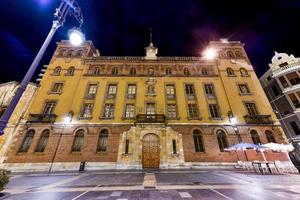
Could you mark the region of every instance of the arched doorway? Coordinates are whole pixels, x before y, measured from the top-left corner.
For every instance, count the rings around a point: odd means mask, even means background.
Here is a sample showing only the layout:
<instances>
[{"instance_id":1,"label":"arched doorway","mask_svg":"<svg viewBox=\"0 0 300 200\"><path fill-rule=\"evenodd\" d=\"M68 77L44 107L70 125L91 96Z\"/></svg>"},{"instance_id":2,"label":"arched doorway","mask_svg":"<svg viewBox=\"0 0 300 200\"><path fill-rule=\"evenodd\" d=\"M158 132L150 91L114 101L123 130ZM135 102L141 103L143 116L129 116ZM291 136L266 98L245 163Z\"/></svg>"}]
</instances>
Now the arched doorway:
<instances>
[{"instance_id":1,"label":"arched doorway","mask_svg":"<svg viewBox=\"0 0 300 200\"><path fill-rule=\"evenodd\" d=\"M160 154L159 137L154 134L147 134L143 137L142 146L142 164L143 168L159 168L160 160Z\"/></svg>"}]
</instances>

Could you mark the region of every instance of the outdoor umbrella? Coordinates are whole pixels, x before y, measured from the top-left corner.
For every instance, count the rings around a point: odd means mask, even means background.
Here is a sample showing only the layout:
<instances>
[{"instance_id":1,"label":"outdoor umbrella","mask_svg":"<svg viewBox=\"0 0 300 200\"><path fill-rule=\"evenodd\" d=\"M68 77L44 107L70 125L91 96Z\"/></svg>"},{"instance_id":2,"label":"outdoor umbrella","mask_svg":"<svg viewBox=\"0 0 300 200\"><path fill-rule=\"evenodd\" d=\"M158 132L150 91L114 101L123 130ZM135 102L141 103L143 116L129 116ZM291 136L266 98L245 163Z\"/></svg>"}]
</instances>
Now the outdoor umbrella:
<instances>
[{"instance_id":1,"label":"outdoor umbrella","mask_svg":"<svg viewBox=\"0 0 300 200\"><path fill-rule=\"evenodd\" d=\"M275 151L279 151L283 152L281 151L285 152L290 162L291 162L290 158L288 154L288 152L293 150L295 148L290 144L286 144L270 143L266 143L268 144L263 144L262 147L263 147L274 150Z\"/></svg>"},{"instance_id":2,"label":"outdoor umbrella","mask_svg":"<svg viewBox=\"0 0 300 200\"><path fill-rule=\"evenodd\" d=\"M247 161L248 161L248 159L247 155L245 151L247 149L259 149L260 147L259 145L248 143L240 143L236 144L230 147L225 149L226 150L235 150L237 154L237 150L243 150L243 152Z\"/></svg>"}]
</instances>

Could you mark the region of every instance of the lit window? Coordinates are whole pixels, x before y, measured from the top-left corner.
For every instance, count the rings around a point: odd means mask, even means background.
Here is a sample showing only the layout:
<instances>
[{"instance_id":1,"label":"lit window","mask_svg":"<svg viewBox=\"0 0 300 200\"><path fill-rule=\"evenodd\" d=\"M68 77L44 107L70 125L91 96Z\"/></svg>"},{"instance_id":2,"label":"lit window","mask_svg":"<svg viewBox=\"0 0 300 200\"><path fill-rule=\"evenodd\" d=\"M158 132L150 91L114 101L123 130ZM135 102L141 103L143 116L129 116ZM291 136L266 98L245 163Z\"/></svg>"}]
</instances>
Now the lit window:
<instances>
[{"instance_id":1,"label":"lit window","mask_svg":"<svg viewBox=\"0 0 300 200\"><path fill-rule=\"evenodd\" d=\"M147 103L146 106L146 114L149 115L154 115L155 113L155 104L153 103Z\"/></svg>"},{"instance_id":2,"label":"lit window","mask_svg":"<svg viewBox=\"0 0 300 200\"><path fill-rule=\"evenodd\" d=\"M198 130L194 130L193 133L194 142L195 152L204 152L204 147L202 139L202 136L200 130L196 129Z\"/></svg>"},{"instance_id":3,"label":"lit window","mask_svg":"<svg viewBox=\"0 0 300 200\"><path fill-rule=\"evenodd\" d=\"M189 100L190 99L194 99L195 98L195 94L194 87L192 84L186 84L185 87L185 92Z\"/></svg>"},{"instance_id":4,"label":"lit window","mask_svg":"<svg viewBox=\"0 0 300 200\"><path fill-rule=\"evenodd\" d=\"M168 104L167 107L167 117L170 119L175 119L177 117L176 104Z\"/></svg>"},{"instance_id":5,"label":"lit window","mask_svg":"<svg viewBox=\"0 0 300 200\"><path fill-rule=\"evenodd\" d=\"M103 131L102 129L99 135L98 141L97 152L106 152L107 150L107 145L108 137L109 133L107 129L103 129Z\"/></svg>"},{"instance_id":6,"label":"lit window","mask_svg":"<svg viewBox=\"0 0 300 200\"><path fill-rule=\"evenodd\" d=\"M196 104L188 104L188 112L189 118L199 118L199 115L198 108Z\"/></svg>"},{"instance_id":7,"label":"lit window","mask_svg":"<svg viewBox=\"0 0 300 200\"><path fill-rule=\"evenodd\" d=\"M228 148L228 144L226 135L224 131L222 130L218 130L217 133L217 138L219 146L221 152L224 152L224 149L227 148Z\"/></svg>"},{"instance_id":8,"label":"lit window","mask_svg":"<svg viewBox=\"0 0 300 200\"><path fill-rule=\"evenodd\" d=\"M98 85L96 84L89 84L87 90L86 99L91 99L95 98L97 91Z\"/></svg>"},{"instance_id":9,"label":"lit window","mask_svg":"<svg viewBox=\"0 0 300 200\"><path fill-rule=\"evenodd\" d=\"M80 118L83 119L90 119L92 118L93 104L91 103L84 103L82 111Z\"/></svg>"},{"instance_id":10,"label":"lit window","mask_svg":"<svg viewBox=\"0 0 300 200\"><path fill-rule=\"evenodd\" d=\"M50 132L48 129L46 131L45 129L42 133L38 143L36 147L35 152L44 152L45 149L49 138Z\"/></svg>"},{"instance_id":11,"label":"lit window","mask_svg":"<svg viewBox=\"0 0 300 200\"><path fill-rule=\"evenodd\" d=\"M127 104L125 110L125 118L127 119L131 119L135 117L135 108L134 104Z\"/></svg>"},{"instance_id":12,"label":"lit window","mask_svg":"<svg viewBox=\"0 0 300 200\"><path fill-rule=\"evenodd\" d=\"M104 108L103 117L103 118L107 118L110 119L114 117L114 110L115 108L114 104L105 104Z\"/></svg>"},{"instance_id":13,"label":"lit window","mask_svg":"<svg viewBox=\"0 0 300 200\"><path fill-rule=\"evenodd\" d=\"M81 129L76 132L72 147L72 152L80 152L83 145L84 137L84 130Z\"/></svg>"},{"instance_id":14,"label":"lit window","mask_svg":"<svg viewBox=\"0 0 300 200\"><path fill-rule=\"evenodd\" d=\"M127 97L128 99L132 99L136 98L136 84L129 84L127 90Z\"/></svg>"},{"instance_id":15,"label":"lit window","mask_svg":"<svg viewBox=\"0 0 300 200\"><path fill-rule=\"evenodd\" d=\"M166 91L167 99L175 99L175 86L173 84L170 84L166 85L166 89L165 87Z\"/></svg>"},{"instance_id":16,"label":"lit window","mask_svg":"<svg viewBox=\"0 0 300 200\"><path fill-rule=\"evenodd\" d=\"M220 118L221 117L219 111L218 105L216 104L211 104L209 105L209 109L211 117L212 118Z\"/></svg>"},{"instance_id":17,"label":"lit window","mask_svg":"<svg viewBox=\"0 0 300 200\"><path fill-rule=\"evenodd\" d=\"M111 99L116 97L117 91L117 85L115 84L111 84L108 86L107 97L107 98Z\"/></svg>"},{"instance_id":18,"label":"lit window","mask_svg":"<svg viewBox=\"0 0 300 200\"><path fill-rule=\"evenodd\" d=\"M27 152L32 142L35 132L34 130L29 130L26 134L20 147L18 151L19 152Z\"/></svg>"}]
</instances>

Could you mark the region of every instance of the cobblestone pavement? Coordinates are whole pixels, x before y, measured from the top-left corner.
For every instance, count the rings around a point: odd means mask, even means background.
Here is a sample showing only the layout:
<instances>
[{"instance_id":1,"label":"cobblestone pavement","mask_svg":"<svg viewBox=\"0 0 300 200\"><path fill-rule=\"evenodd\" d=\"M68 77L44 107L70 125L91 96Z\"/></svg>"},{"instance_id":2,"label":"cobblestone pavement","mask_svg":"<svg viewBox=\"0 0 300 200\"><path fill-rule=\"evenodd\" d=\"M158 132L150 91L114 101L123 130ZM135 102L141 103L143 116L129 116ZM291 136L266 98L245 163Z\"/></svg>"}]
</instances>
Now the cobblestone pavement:
<instances>
[{"instance_id":1,"label":"cobblestone pavement","mask_svg":"<svg viewBox=\"0 0 300 200\"><path fill-rule=\"evenodd\" d=\"M12 175L11 179L4 192L10 194L6 199L15 200L41 200L64 199L68 200L83 199L107 199L114 200L137 199L214 199L263 200L281 200L285 199L294 200L300 199L300 175L261 175L253 173L248 173L240 171L220 170L175 171L150 171L155 175L156 183L156 187L144 189L143 185L144 177L149 173L146 171L122 171L118 172L114 171L101 172L79 173L39 174L18 174Z\"/></svg>"}]
</instances>

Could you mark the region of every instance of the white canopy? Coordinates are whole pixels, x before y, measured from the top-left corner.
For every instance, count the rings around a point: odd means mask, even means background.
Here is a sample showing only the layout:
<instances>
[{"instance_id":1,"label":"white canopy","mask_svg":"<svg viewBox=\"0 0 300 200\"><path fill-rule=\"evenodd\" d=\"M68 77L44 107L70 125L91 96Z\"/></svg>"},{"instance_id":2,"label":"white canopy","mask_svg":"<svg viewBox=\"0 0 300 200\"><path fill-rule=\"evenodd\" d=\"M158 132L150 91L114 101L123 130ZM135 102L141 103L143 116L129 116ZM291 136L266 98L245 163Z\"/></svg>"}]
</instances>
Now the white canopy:
<instances>
[{"instance_id":1,"label":"white canopy","mask_svg":"<svg viewBox=\"0 0 300 200\"><path fill-rule=\"evenodd\" d=\"M268 144L263 144L262 146L267 148L270 149L277 151L282 151L286 152L291 151L295 148L290 144L286 144L270 143L266 143Z\"/></svg>"}]
</instances>

